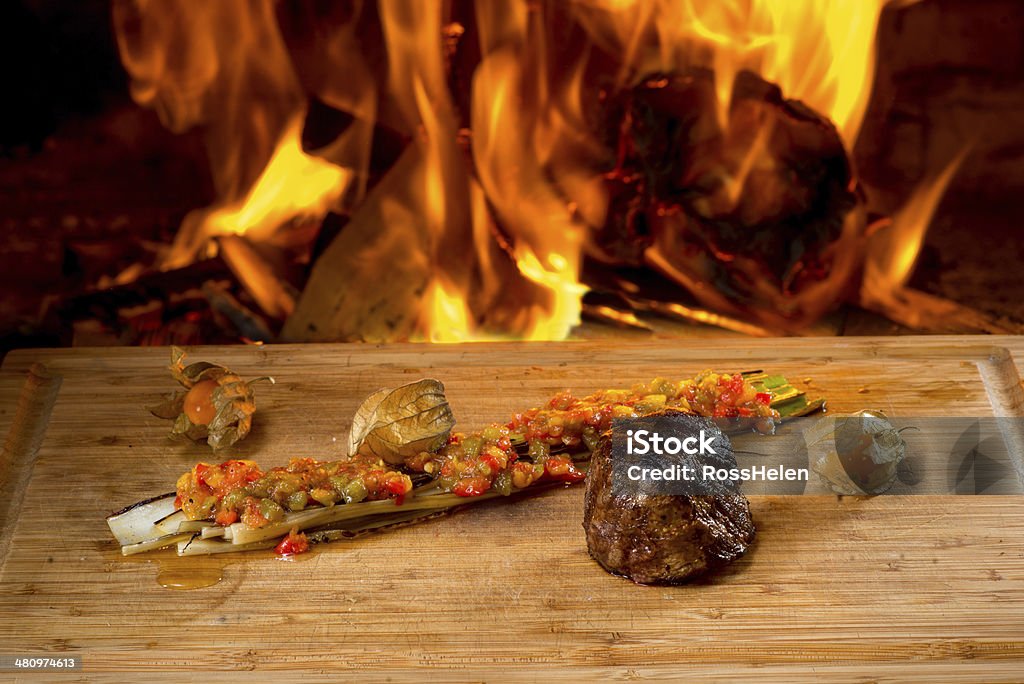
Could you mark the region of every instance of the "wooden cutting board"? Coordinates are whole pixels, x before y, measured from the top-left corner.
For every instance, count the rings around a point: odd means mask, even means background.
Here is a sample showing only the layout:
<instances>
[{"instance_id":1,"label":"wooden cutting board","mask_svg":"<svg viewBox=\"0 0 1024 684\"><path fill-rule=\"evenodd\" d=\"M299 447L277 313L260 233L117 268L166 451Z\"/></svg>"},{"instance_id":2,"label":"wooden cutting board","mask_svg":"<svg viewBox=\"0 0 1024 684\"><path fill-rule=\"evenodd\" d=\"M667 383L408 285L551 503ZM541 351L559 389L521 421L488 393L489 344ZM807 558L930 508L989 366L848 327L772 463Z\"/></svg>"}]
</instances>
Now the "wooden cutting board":
<instances>
[{"instance_id":1,"label":"wooden cutting board","mask_svg":"<svg viewBox=\"0 0 1024 684\"><path fill-rule=\"evenodd\" d=\"M214 561L174 558L166 553L123 560L103 520L110 511L171 488L177 476L199 460L211 460L206 447L167 441L168 425L143 409L175 387L167 372L168 349L23 350L9 354L0 373L0 435L5 436L0 488L0 655L79 656L90 680L172 676L206 670L209 679L232 678L236 669L271 671L278 682L339 669L362 681L415 678L451 680L712 679L883 681L1021 681L1024 676L1024 496L758 497L751 500L759 534L752 552L714 577L681 587L641 587L603 572L588 556L582 532L582 488L552 491L515 503L489 504L420 525L324 547L293 563L255 554ZM247 377L271 373L278 384L257 388L259 410L253 434L231 454L276 466L292 456L340 457L351 416L361 399L378 388L430 376L444 380L459 423L469 429L532 405L564 387L582 393L666 376L680 378L710 367L721 370L763 369L783 373L838 412L877 407L895 415L1024 415L1024 397L1013 361L1024 362L1024 338L928 338L619 342L421 346L318 345L194 348L191 359L222 362ZM188 592L163 588L188 573L220 582Z\"/></svg>"}]
</instances>

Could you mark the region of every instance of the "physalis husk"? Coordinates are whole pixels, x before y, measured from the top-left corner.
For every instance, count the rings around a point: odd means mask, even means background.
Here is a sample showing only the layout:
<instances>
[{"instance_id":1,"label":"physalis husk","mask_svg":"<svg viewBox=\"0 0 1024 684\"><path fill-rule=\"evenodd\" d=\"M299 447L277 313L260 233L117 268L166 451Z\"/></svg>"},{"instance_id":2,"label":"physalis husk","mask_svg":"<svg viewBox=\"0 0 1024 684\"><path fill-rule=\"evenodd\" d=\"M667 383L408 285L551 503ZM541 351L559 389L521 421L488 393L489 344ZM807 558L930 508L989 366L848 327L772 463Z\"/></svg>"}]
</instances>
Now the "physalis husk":
<instances>
[{"instance_id":1,"label":"physalis husk","mask_svg":"<svg viewBox=\"0 0 1024 684\"><path fill-rule=\"evenodd\" d=\"M172 438L186 438L196 441L204 439L215 450L230 446L243 438L249 433L256 408L252 384L262 380L275 381L272 377L266 376L246 381L226 367L208 362L197 362L185 366L185 350L172 346L170 370L172 375L185 389L176 392L164 402L149 408L154 416L175 421L170 434Z\"/></svg>"}]
</instances>

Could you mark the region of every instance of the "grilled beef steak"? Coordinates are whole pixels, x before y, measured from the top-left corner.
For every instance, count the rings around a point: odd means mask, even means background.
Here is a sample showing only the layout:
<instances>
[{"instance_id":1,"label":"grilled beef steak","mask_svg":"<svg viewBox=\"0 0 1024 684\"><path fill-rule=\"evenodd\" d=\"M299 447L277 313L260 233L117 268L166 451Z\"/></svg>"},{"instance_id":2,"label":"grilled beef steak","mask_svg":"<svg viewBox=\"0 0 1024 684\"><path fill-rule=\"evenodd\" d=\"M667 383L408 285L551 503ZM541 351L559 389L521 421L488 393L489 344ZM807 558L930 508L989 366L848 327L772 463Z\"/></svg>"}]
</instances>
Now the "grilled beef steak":
<instances>
[{"instance_id":1,"label":"grilled beef steak","mask_svg":"<svg viewBox=\"0 0 1024 684\"><path fill-rule=\"evenodd\" d=\"M639 493L613 494L612 434L610 430L604 434L592 458L586 483L584 525L590 555L609 572L627 577L640 584L669 584L680 583L728 563L742 555L753 541L755 531L747 499L734 487L723 485L721 491L713 496L653 495Z\"/></svg>"}]
</instances>

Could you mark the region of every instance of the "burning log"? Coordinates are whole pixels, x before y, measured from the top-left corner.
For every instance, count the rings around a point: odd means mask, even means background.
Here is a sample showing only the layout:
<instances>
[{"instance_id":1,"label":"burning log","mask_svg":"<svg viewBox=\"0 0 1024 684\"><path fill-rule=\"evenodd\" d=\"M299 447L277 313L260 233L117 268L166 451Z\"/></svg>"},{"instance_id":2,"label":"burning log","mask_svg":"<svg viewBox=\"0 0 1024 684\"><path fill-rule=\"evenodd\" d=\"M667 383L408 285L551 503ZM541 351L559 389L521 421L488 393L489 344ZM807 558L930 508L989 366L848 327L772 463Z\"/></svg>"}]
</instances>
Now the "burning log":
<instances>
[{"instance_id":1,"label":"burning log","mask_svg":"<svg viewBox=\"0 0 1024 684\"><path fill-rule=\"evenodd\" d=\"M244 340L255 342L274 342L274 336L265 320L240 302L231 293L227 287L213 281L206 281L202 287L202 291L215 317L223 317L226 321L220 324L223 329L236 329Z\"/></svg>"},{"instance_id":2,"label":"burning log","mask_svg":"<svg viewBox=\"0 0 1024 684\"><path fill-rule=\"evenodd\" d=\"M119 276L117 284L98 287L54 300L42 315L45 327L60 330L73 329L75 344L128 344L151 345L212 343L235 343L240 339L270 341L273 336L267 323L232 294L231 287L246 293L232 278L232 272L221 258L215 257L194 262L181 268L164 271L143 268L133 277Z\"/></svg>"},{"instance_id":3,"label":"burning log","mask_svg":"<svg viewBox=\"0 0 1024 684\"><path fill-rule=\"evenodd\" d=\"M862 291L862 305L866 308L884 315L891 320L914 330L948 334L978 333L991 334L1024 334L1024 325L1004 319L998 320L985 313L959 303L907 287L899 286L877 296L869 290Z\"/></svg>"},{"instance_id":4,"label":"burning log","mask_svg":"<svg viewBox=\"0 0 1024 684\"><path fill-rule=\"evenodd\" d=\"M295 310L295 297L286 283L275 270L244 237L231 235L218 238L222 258L240 283L257 303L262 311L270 318L284 320Z\"/></svg>"},{"instance_id":5,"label":"burning log","mask_svg":"<svg viewBox=\"0 0 1024 684\"><path fill-rule=\"evenodd\" d=\"M429 282L429 265L422 259L427 250L428 234L415 215L402 211L411 178L417 162L415 150L409 150L370 194L360 209L318 258L293 314L286 321L280 337L286 341L352 340L380 341L407 338L415 331L415 314ZM390 230L401 225L405 230Z\"/></svg>"},{"instance_id":6,"label":"burning log","mask_svg":"<svg viewBox=\"0 0 1024 684\"><path fill-rule=\"evenodd\" d=\"M471 329L502 331L526 326L514 318L528 309L527 302L538 299L537 286L523 279L499 240L488 234L488 241L474 244L468 206L455 200L447 203L448 230L440 237L435 234L428 216L416 209L423 206L424 166L419 148L408 149L317 259L292 315L288 318L281 333L281 341L357 341L380 342L423 338L434 332L426 321L441 308L447 320L458 322L460 330L447 331L455 337ZM465 301L446 291L436 278L439 272L458 285L458 293L468 293ZM459 187L470 188L470 180L464 176ZM465 167L451 172L465 174ZM476 257L486 254L481 264Z\"/></svg>"},{"instance_id":7,"label":"burning log","mask_svg":"<svg viewBox=\"0 0 1024 684\"><path fill-rule=\"evenodd\" d=\"M610 100L610 137L617 152L616 166L605 176L610 199L607 218L593 240L593 255L606 262L653 267L689 291L701 304L727 315L756 321L772 330L793 331L814 320L836 303L857 274L862 248L863 212L842 141L831 122L799 103L782 97L781 90L749 72L742 72L735 81L728 111L721 121L713 73L695 68L681 74L652 76Z\"/></svg>"}]
</instances>

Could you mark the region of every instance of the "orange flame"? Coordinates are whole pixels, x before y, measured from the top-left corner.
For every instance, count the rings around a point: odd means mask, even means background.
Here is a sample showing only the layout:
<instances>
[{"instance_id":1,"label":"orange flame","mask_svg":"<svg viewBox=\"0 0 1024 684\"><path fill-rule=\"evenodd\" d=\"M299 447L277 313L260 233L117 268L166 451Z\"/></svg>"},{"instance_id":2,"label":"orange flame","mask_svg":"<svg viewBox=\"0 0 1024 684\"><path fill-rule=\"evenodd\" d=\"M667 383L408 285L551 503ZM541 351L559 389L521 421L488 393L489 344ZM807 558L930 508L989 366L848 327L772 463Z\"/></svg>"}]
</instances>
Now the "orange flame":
<instances>
[{"instance_id":1,"label":"orange flame","mask_svg":"<svg viewBox=\"0 0 1024 684\"><path fill-rule=\"evenodd\" d=\"M440 43L435 39L442 31L441 6L430 2L382 3L380 12L389 54L397 56L390 64L389 84L392 97L415 135L418 163L412 174L413 190L407 208L422 225L394 228L409 233L409 240L427 244L435 271L430 275L419 317L419 335L433 341L467 341L509 338L528 339L563 339L578 322L583 289L578 280L583 229L546 175L552 168L544 163L563 129L546 127L541 119L552 115L553 103L545 94L536 98L537 107L522 108L529 84L543 83L543 63L520 59L527 48L528 23L536 19L525 4L478 3L483 59L474 76L472 111L472 156L478 178L474 179L460 149L455 110L448 94ZM495 217L509 241L502 249L495 244ZM455 252L474 258L471 264L454 257Z\"/></svg>"},{"instance_id":2,"label":"orange flame","mask_svg":"<svg viewBox=\"0 0 1024 684\"><path fill-rule=\"evenodd\" d=\"M889 225L874 235L870 241L862 290L862 298L865 303L885 308L892 306L900 290L905 287L912 273L934 214L949 184L969 152L972 145L967 145L938 173L923 180L892 219Z\"/></svg>"},{"instance_id":3,"label":"orange flame","mask_svg":"<svg viewBox=\"0 0 1024 684\"><path fill-rule=\"evenodd\" d=\"M351 181L352 172L302 152L300 137L306 102L279 28L273 0L226 0L210 3L195 3L188 0L114 0L113 13L122 60L132 77L132 95L137 102L155 109L167 127L177 132L199 125L206 130L214 184L221 197L217 205L188 216L162 266L168 268L180 266L193 259L213 235L250 232L255 239L262 239L298 216L324 215Z\"/></svg>"},{"instance_id":4,"label":"orange flame","mask_svg":"<svg viewBox=\"0 0 1024 684\"><path fill-rule=\"evenodd\" d=\"M206 235L245 233L258 241L296 217L310 215L323 217L344 191L353 175L350 171L303 152L301 144L301 119L296 119L287 128L265 169L242 200L209 212L204 222Z\"/></svg>"},{"instance_id":5,"label":"orange flame","mask_svg":"<svg viewBox=\"0 0 1024 684\"><path fill-rule=\"evenodd\" d=\"M475 339L470 323L471 316L465 304L465 300L453 288L436 279L429 287L427 293L425 310L430 312L427 324L429 331L429 341L437 343L455 343L471 341Z\"/></svg>"}]
</instances>

